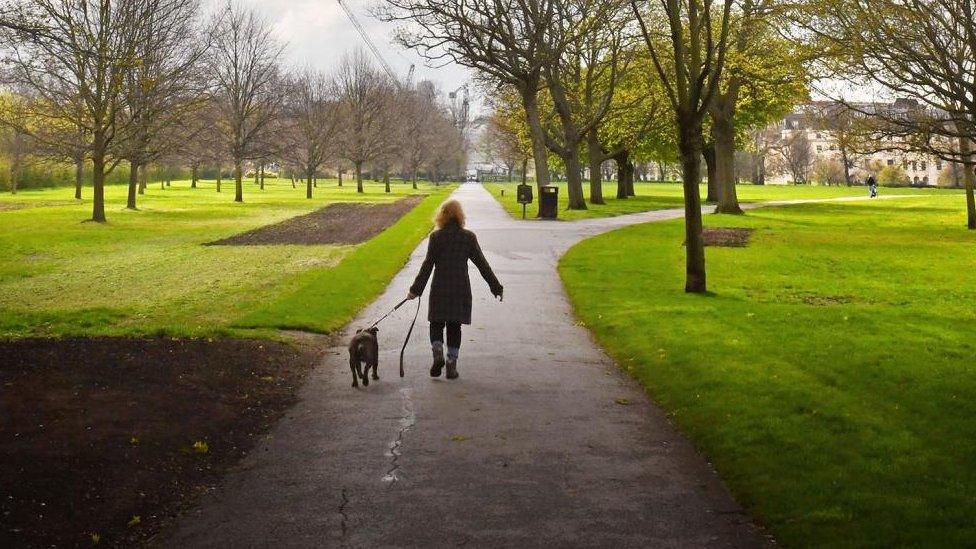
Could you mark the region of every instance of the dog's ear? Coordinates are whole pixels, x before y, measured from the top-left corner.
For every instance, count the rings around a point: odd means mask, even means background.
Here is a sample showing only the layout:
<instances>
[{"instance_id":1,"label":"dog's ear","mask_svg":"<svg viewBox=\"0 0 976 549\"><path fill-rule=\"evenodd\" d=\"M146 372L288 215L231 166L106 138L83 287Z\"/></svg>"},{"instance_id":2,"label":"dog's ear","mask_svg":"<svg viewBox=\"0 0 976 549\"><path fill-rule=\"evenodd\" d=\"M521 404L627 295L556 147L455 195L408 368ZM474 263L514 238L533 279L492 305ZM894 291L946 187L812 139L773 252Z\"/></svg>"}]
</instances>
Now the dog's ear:
<instances>
[{"instance_id":1,"label":"dog's ear","mask_svg":"<svg viewBox=\"0 0 976 549\"><path fill-rule=\"evenodd\" d=\"M360 329L356 329L356 332L354 333L358 334L362 332L363 331L360 327Z\"/></svg>"},{"instance_id":2,"label":"dog's ear","mask_svg":"<svg viewBox=\"0 0 976 549\"><path fill-rule=\"evenodd\" d=\"M368 331L375 335L378 331L378 327L372 327L368 329Z\"/></svg>"}]
</instances>

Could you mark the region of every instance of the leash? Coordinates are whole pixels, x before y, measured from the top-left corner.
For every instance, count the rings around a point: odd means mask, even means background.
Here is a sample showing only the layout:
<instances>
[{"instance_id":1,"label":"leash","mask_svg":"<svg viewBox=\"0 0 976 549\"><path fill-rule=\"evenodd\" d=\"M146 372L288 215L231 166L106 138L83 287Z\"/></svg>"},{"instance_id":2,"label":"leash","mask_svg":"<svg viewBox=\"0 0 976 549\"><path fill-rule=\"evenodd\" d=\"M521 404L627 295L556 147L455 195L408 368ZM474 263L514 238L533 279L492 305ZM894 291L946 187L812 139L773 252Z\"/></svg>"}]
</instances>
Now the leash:
<instances>
[{"instance_id":1,"label":"leash","mask_svg":"<svg viewBox=\"0 0 976 549\"><path fill-rule=\"evenodd\" d=\"M417 306L414 316L407 333L405 340L401 349L399 360L399 373L401 378L404 377L404 353L419 315L421 297L419 296L415 298L417 301ZM373 328L406 303L409 299L405 298L396 305L389 311L369 326L369 328Z\"/></svg>"},{"instance_id":2,"label":"leash","mask_svg":"<svg viewBox=\"0 0 976 549\"><path fill-rule=\"evenodd\" d=\"M396 305L388 312L369 326L367 329L372 328L376 326L385 319L391 314L400 308L400 307L409 300L405 298Z\"/></svg>"},{"instance_id":3,"label":"leash","mask_svg":"<svg viewBox=\"0 0 976 549\"><path fill-rule=\"evenodd\" d=\"M415 298L417 301L417 306L414 317L412 321L400 352L399 369L400 378L404 378L404 353L419 315L421 297L419 296Z\"/></svg>"}]
</instances>

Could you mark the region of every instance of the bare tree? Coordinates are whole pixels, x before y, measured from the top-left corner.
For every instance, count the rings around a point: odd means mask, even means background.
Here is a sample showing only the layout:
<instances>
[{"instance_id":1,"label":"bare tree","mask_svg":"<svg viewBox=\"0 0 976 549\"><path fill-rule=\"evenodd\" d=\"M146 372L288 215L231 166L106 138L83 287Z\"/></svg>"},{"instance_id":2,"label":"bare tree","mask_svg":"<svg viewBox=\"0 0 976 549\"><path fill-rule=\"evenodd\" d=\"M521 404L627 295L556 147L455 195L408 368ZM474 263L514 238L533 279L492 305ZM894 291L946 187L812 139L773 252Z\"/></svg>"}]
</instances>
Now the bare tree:
<instances>
[{"instance_id":1,"label":"bare tree","mask_svg":"<svg viewBox=\"0 0 976 549\"><path fill-rule=\"evenodd\" d=\"M259 158L265 154L265 148L282 99L279 87L279 62L284 48L273 36L271 25L255 11L230 2L222 7L213 17L210 28L209 70L213 78L212 94L222 116L219 127L225 138L229 156L234 165L235 189L235 201L243 202L243 170L245 161Z\"/></svg>"},{"instance_id":2,"label":"bare tree","mask_svg":"<svg viewBox=\"0 0 976 549\"><path fill-rule=\"evenodd\" d=\"M699 184L700 180L700 159L702 155L702 126L720 82L729 46L729 29L733 0L662 0L656 12L642 12L637 0L631 0L631 5L639 24L657 76L662 82L672 109L679 134L678 145L682 163L685 219L686 263L686 292L703 293L707 291ZM648 23L660 23L660 27L650 27Z\"/></svg>"},{"instance_id":3,"label":"bare tree","mask_svg":"<svg viewBox=\"0 0 976 549\"><path fill-rule=\"evenodd\" d=\"M136 50L141 61L128 71L124 99L125 107L119 115L130 119L126 125L129 133L123 143L122 155L130 162L127 208L135 209L139 182L138 171L165 154L171 155L190 139L191 126L185 120L199 108L204 97L199 62L205 52L203 43L198 39L197 0L143 0L148 5L141 24L146 28Z\"/></svg>"},{"instance_id":4,"label":"bare tree","mask_svg":"<svg viewBox=\"0 0 976 549\"><path fill-rule=\"evenodd\" d=\"M549 31L557 12L557 4L564 0L540 0L512 2L501 2L497 0L386 0L387 9L380 13L381 18L404 23L397 36L398 42L407 47L415 49L423 56L436 62L450 60L478 71L498 84L511 86L517 90L522 100L527 125L531 133L537 186L549 184L548 156L539 105L539 92L543 85L543 70L548 61L547 52L561 51L569 37L564 35L558 43L552 43Z\"/></svg>"},{"instance_id":5,"label":"bare tree","mask_svg":"<svg viewBox=\"0 0 976 549\"><path fill-rule=\"evenodd\" d=\"M794 183L805 184L809 182L814 159L813 149L805 131L799 130L783 138L777 148L778 153L786 170L791 176Z\"/></svg>"},{"instance_id":6,"label":"bare tree","mask_svg":"<svg viewBox=\"0 0 976 549\"><path fill-rule=\"evenodd\" d=\"M375 68L362 50L358 49L345 56L341 62L334 79L334 94L337 100L343 129L340 135L339 146L341 155L354 165L358 193L364 192L362 173L364 164L385 157L396 145L396 135L393 125L392 114L395 86L385 74Z\"/></svg>"},{"instance_id":7,"label":"bare tree","mask_svg":"<svg viewBox=\"0 0 976 549\"><path fill-rule=\"evenodd\" d=\"M438 137L435 133L438 128L437 121L441 118L446 119L437 102L437 92L432 82L421 82L416 88L404 90L400 98L402 131L400 135L401 143L400 148L406 173L411 178L413 189L417 188L418 171L431 157Z\"/></svg>"},{"instance_id":8,"label":"bare tree","mask_svg":"<svg viewBox=\"0 0 976 549\"><path fill-rule=\"evenodd\" d=\"M283 111L284 137L285 145L282 149L282 153L287 163L298 167L306 178L306 198L312 198L313 190L313 179L318 171L331 157L334 152L336 133L339 121L337 103L332 94L334 90L327 78L321 73L307 68L298 74L290 81Z\"/></svg>"},{"instance_id":9,"label":"bare tree","mask_svg":"<svg viewBox=\"0 0 976 549\"><path fill-rule=\"evenodd\" d=\"M125 120L121 115L127 75L140 62L138 47L145 39L147 3L141 0L21 0L11 4L0 20L0 41L5 44L2 60L5 78L36 93L38 109L34 112L40 122L61 126L77 122L85 151L92 161L93 197L92 221L105 222L104 191L105 176L121 161L117 154L118 138L126 134Z\"/></svg>"}]
</instances>

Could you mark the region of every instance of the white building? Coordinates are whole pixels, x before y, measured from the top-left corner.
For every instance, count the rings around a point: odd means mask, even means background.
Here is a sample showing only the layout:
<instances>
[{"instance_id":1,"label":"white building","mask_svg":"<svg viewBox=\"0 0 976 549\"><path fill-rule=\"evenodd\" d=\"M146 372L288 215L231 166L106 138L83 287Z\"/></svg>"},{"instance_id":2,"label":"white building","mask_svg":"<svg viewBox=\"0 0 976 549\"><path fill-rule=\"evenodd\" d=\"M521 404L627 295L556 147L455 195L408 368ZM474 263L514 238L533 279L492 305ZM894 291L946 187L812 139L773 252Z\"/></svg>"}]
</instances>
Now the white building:
<instances>
[{"instance_id":1,"label":"white building","mask_svg":"<svg viewBox=\"0 0 976 549\"><path fill-rule=\"evenodd\" d=\"M842 127L831 118L839 115L844 108L837 104L825 102L813 102L799 106L789 115L766 131L769 148L767 159L767 183L787 183L794 180L794 170L788 168L803 163L798 160L791 161L790 157L803 156L795 151L788 151L789 145L798 134L803 133L809 145L809 181L820 183L824 173L843 169L843 154L838 137L839 130L832 130L831 127ZM900 168L904 176L903 184L918 186L950 185L961 176L961 166L952 164L932 155L898 150L900 143L896 138L878 138L864 147L869 150L848 153L853 165L850 171L853 179L862 183L870 176L877 176L879 171L888 166ZM869 112L876 108L898 108L899 102L885 105L869 104L858 105L858 111Z\"/></svg>"}]
</instances>

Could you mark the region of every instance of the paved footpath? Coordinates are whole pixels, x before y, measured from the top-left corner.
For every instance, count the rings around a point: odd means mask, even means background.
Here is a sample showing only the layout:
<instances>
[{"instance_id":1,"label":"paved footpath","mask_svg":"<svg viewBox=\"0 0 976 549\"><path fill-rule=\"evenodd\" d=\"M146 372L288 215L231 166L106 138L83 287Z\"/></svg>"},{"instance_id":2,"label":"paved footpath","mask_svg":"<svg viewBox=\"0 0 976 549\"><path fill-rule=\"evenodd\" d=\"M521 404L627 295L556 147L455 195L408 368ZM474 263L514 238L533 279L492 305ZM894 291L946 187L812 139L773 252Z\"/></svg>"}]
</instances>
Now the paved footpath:
<instances>
[{"instance_id":1,"label":"paved footpath","mask_svg":"<svg viewBox=\"0 0 976 549\"><path fill-rule=\"evenodd\" d=\"M736 504L711 468L648 398L637 382L621 372L576 322L556 271L557 258L581 239L632 223L681 217L680 209L569 223L521 222L511 219L481 185L465 184L456 192L489 260L505 288L505 303L495 302L473 266L474 326L466 327L459 364L460 380L430 379L425 295L419 323L407 351L405 379L397 377L398 352L413 310L411 302L380 325L380 381L352 390L346 352L340 346L332 349L301 390L301 400L216 491L157 542L166 547L386 547L393 546L588 547L757 547L771 544ZM424 242L378 300L363 311L352 326L368 325L404 296L423 259ZM614 403L628 398L630 406Z\"/></svg>"}]
</instances>

